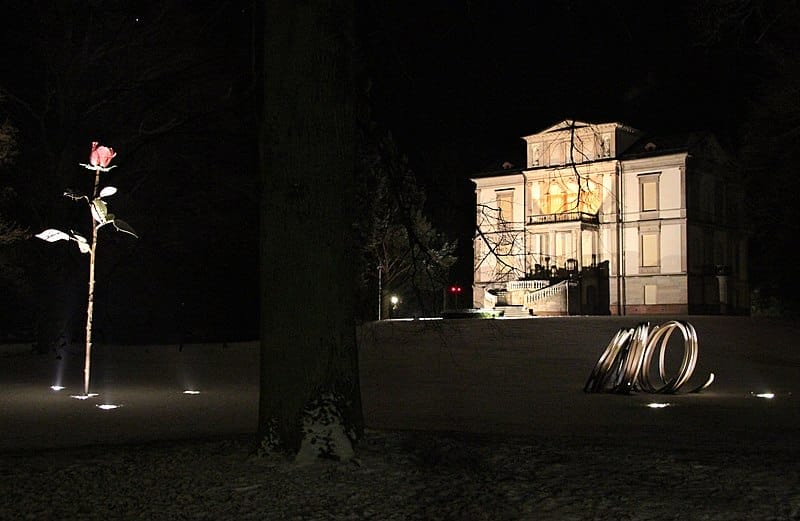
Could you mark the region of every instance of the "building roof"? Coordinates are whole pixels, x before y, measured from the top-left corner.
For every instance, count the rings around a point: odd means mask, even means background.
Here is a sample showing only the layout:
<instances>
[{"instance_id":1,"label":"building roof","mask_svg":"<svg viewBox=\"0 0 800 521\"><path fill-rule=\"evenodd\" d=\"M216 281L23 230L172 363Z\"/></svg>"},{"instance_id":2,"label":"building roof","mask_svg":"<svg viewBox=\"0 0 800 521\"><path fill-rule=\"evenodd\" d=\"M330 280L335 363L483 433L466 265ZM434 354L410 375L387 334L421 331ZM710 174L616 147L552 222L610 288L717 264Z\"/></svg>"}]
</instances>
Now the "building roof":
<instances>
[{"instance_id":1,"label":"building roof","mask_svg":"<svg viewBox=\"0 0 800 521\"><path fill-rule=\"evenodd\" d=\"M587 122L576 120L565 119L553 125L532 135L544 134L554 132L558 132L575 128L575 129L593 126L597 126L595 124Z\"/></svg>"},{"instance_id":2,"label":"building roof","mask_svg":"<svg viewBox=\"0 0 800 521\"><path fill-rule=\"evenodd\" d=\"M523 136L522 139L525 139L546 134L590 127L601 129L609 129L618 128L628 130L626 131L637 133L639 131L620 122L610 122L596 123L570 119L566 119L528 136Z\"/></svg>"},{"instance_id":3,"label":"building roof","mask_svg":"<svg viewBox=\"0 0 800 521\"><path fill-rule=\"evenodd\" d=\"M604 158L586 162L602 162L618 160L627 160L661 156L678 153L695 151L699 148L711 146L718 149L719 147L712 133L704 131L696 131L668 134L646 134L635 142L622 153L610 158ZM520 156L514 157L508 156L510 158L493 162L470 178L482 178L506 175L523 172L553 168L553 166L547 165L532 167L526 167L526 159ZM542 131L541 133L558 131L570 128L574 124L576 128L594 124L577 121L565 120ZM627 128L622 123L608 123L612 125Z\"/></svg>"},{"instance_id":4,"label":"building roof","mask_svg":"<svg viewBox=\"0 0 800 521\"><path fill-rule=\"evenodd\" d=\"M617 156L618 160L635 159L649 157L655 157L670 154L691 151L698 147L701 143L705 144L710 139L712 139L712 135L707 132L685 132L674 134L664 135L652 134L643 136L622 153Z\"/></svg>"}]
</instances>

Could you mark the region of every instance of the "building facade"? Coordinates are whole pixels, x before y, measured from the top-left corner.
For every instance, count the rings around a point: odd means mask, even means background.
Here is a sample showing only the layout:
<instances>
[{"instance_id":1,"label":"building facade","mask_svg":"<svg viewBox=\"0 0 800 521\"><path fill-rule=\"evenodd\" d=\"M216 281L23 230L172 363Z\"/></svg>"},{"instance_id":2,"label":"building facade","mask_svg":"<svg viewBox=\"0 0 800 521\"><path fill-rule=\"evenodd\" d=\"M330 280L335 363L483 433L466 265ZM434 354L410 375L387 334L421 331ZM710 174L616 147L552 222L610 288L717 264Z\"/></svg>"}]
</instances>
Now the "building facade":
<instances>
[{"instance_id":1,"label":"building facade","mask_svg":"<svg viewBox=\"0 0 800 521\"><path fill-rule=\"evenodd\" d=\"M737 188L735 170L713 136L704 133L679 136L650 136L620 123L594 124L568 119L525 138L526 165L503 164L500 168L474 175L477 229L474 241L474 307L514 306L534 315L595 314L741 314L749 311L749 291L747 281L747 240L743 229L742 194Z\"/></svg>"}]
</instances>

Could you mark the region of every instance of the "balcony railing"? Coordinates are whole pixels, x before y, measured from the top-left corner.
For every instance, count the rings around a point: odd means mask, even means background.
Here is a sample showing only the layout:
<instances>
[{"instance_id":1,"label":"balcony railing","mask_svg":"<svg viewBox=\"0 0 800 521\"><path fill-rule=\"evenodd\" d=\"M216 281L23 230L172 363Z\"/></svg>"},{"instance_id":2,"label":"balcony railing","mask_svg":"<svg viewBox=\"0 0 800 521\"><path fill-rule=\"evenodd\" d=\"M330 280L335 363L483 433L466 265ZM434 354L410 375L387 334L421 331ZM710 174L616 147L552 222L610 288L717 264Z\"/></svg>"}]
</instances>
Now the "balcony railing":
<instances>
[{"instance_id":1,"label":"balcony railing","mask_svg":"<svg viewBox=\"0 0 800 521\"><path fill-rule=\"evenodd\" d=\"M547 224L565 222L574 222L578 221L591 224L599 224L599 218L597 214L591 214L583 212L564 212L566 213L534 215L528 216L527 225Z\"/></svg>"},{"instance_id":2,"label":"balcony railing","mask_svg":"<svg viewBox=\"0 0 800 521\"><path fill-rule=\"evenodd\" d=\"M506 284L506 291L531 290L539 290L548 286L550 282L547 280L520 280L516 281L508 281Z\"/></svg>"},{"instance_id":3,"label":"balcony railing","mask_svg":"<svg viewBox=\"0 0 800 521\"><path fill-rule=\"evenodd\" d=\"M525 295L525 306L528 307L541 300L563 293L568 290L568 281L563 281L556 284Z\"/></svg>"}]
</instances>

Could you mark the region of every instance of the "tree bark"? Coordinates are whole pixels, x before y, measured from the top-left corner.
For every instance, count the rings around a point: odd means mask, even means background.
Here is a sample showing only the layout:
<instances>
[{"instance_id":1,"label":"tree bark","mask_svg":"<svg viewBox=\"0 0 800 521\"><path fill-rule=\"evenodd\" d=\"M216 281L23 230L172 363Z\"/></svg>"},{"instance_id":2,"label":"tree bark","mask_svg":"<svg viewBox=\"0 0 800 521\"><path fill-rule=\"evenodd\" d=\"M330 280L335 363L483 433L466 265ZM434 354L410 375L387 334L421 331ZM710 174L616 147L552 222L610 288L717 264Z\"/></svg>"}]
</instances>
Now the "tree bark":
<instances>
[{"instance_id":1,"label":"tree bark","mask_svg":"<svg viewBox=\"0 0 800 521\"><path fill-rule=\"evenodd\" d=\"M355 329L354 209L355 174L354 8L351 0L267 0L264 11L264 93L261 135L262 204L261 211L261 369L259 419L260 438L277 436L283 449L297 453L303 439L303 413L314 400L326 395L335 395L343 417L356 437L362 432L362 421Z\"/></svg>"}]
</instances>

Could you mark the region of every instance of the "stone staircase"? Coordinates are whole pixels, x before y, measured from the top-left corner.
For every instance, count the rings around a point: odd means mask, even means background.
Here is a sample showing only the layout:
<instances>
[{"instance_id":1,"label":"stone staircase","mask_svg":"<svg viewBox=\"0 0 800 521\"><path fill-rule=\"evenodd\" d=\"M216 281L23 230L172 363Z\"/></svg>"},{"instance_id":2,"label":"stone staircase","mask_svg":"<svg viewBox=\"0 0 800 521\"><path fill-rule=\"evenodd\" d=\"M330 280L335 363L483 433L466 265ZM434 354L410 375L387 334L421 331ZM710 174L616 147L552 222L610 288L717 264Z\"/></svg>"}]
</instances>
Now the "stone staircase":
<instances>
[{"instance_id":1,"label":"stone staircase","mask_svg":"<svg viewBox=\"0 0 800 521\"><path fill-rule=\"evenodd\" d=\"M504 312L502 318L527 318L531 317L527 309L520 305L499 305L495 306L495 310Z\"/></svg>"}]
</instances>

